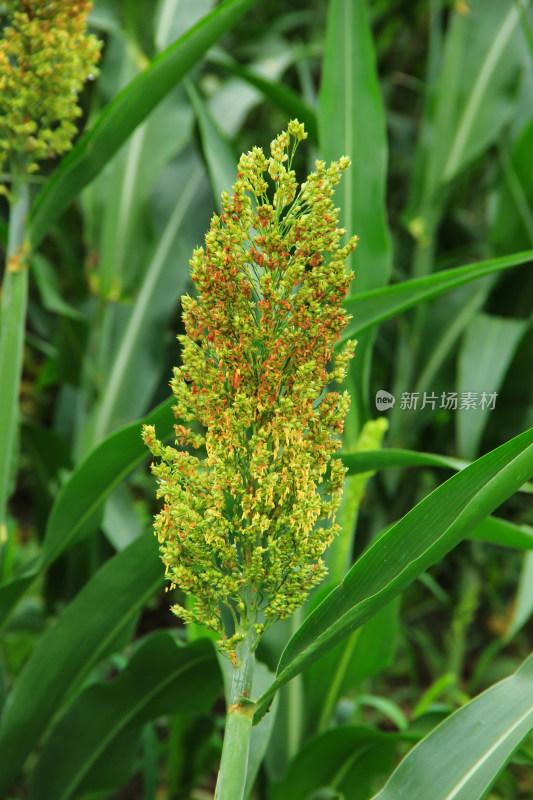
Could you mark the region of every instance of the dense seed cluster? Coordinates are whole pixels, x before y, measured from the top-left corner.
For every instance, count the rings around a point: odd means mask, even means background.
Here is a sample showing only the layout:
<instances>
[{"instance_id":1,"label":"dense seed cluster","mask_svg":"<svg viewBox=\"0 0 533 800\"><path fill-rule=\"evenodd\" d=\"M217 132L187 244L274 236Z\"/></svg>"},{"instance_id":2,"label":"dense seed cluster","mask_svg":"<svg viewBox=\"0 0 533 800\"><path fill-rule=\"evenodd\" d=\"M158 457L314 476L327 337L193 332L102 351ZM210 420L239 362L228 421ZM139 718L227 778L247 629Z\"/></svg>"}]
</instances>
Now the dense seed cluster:
<instances>
[{"instance_id":1,"label":"dense seed cluster","mask_svg":"<svg viewBox=\"0 0 533 800\"><path fill-rule=\"evenodd\" d=\"M92 4L84 0L7 0L7 23L0 40L0 172L7 167L19 175L35 172L38 161L62 154L68 150L76 133L75 119L81 114L77 101L77 95L88 77L95 75L100 53L100 44L94 36L86 34L87 17Z\"/></svg>"},{"instance_id":2,"label":"dense seed cluster","mask_svg":"<svg viewBox=\"0 0 533 800\"><path fill-rule=\"evenodd\" d=\"M346 156L328 166L322 161L299 188L291 163L298 142L307 136L297 119L272 142L270 159L258 147L241 157L233 193L222 193L222 215L214 215L203 248L196 249L190 263L198 298L183 297L185 335L180 336L183 366L175 369L171 386L176 399L175 414L184 423L200 422L202 434L178 423L175 428L179 450L158 442L153 426L144 426L144 441L161 462L152 466L165 502L154 523L169 581L195 599L188 609L175 605L173 610L186 621L198 622L223 633L219 646L230 655L251 625L259 637L273 620L291 615L326 572L321 556L337 531L333 520L340 498L345 471L341 461L330 458L339 446L349 395L326 390L330 382L342 382L356 343L350 342L333 361L333 349L348 319L341 305L353 276L345 271L345 260L356 244L357 236L341 247L344 230L337 227L338 213L332 199L334 188L350 161ZM205 456L199 459L190 451L205 447Z\"/></svg>"}]
</instances>

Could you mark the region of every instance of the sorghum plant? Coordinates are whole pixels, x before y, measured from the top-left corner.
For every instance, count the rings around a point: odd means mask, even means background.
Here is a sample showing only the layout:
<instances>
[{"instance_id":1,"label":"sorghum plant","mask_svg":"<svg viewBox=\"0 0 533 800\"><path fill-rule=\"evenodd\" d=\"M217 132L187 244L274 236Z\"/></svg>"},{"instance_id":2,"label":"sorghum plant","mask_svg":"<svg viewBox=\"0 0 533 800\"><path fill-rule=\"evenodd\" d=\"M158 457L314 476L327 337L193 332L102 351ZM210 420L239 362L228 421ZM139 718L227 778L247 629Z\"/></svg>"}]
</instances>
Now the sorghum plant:
<instances>
[{"instance_id":1,"label":"sorghum plant","mask_svg":"<svg viewBox=\"0 0 533 800\"><path fill-rule=\"evenodd\" d=\"M81 113L77 96L87 78L94 75L100 51L100 42L93 36L86 35L87 16L92 4L86 0L71 2L60 0L12 0L8 4L8 22L0 42L0 170L7 166L17 180L38 169L37 162L69 151L77 129L74 121Z\"/></svg>"},{"instance_id":2,"label":"sorghum plant","mask_svg":"<svg viewBox=\"0 0 533 800\"><path fill-rule=\"evenodd\" d=\"M350 161L346 156L328 166L317 160L315 170L299 188L292 165L296 144L307 136L296 119L272 143L270 159L258 147L241 157L233 194L222 193L222 215L214 215L203 248L196 249L190 263L198 297L183 297L185 334L178 337L182 345L182 366L175 369L171 386L176 399L175 416L186 423L199 423L198 431L179 423L175 427L179 449L158 442L153 426L144 427L144 441L161 461L152 467L165 505L154 522L170 588L179 587L192 598L190 606L173 605L174 612L184 620L201 624L220 632L219 648L232 659L235 670L232 699L235 721L229 716L217 797L241 797L246 769L236 775L235 761L252 724L236 701L250 694L254 652L262 634L274 620L290 616L326 572L321 556L336 533L334 518L342 490L345 467L332 457L339 446L349 395L328 390L330 383L342 383L356 343L350 342L333 360L333 349L348 319L341 305L353 277L345 271L345 261L356 245L356 236L341 246L345 231L337 226L339 210L333 205L333 190ZM189 451L205 447L205 457L199 458Z\"/></svg>"},{"instance_id":3,"label":"sorghum plant","mask_svg":"<svg viewBox=\"0 0 533 800\"><path fill-rule=\"evenodd\" d=\"M95 73L101 45L94 36L86 34L87 15L92 4L84 0L11 0L7 4L7 18L0 43L0 174L0 192L7 194L11 205L6 266L2 287L0 347L0 420L0 524L2 524L8 495L16 422L18 389L22 365L22 353L26 311L28 279L27 275L30 244L27 240L26 222L30 203L28 177L38 169L38 162L65 153L70 148L77 129L74 121L81 114L77 96L86 79Z\"/></svg>"}]
</instances>

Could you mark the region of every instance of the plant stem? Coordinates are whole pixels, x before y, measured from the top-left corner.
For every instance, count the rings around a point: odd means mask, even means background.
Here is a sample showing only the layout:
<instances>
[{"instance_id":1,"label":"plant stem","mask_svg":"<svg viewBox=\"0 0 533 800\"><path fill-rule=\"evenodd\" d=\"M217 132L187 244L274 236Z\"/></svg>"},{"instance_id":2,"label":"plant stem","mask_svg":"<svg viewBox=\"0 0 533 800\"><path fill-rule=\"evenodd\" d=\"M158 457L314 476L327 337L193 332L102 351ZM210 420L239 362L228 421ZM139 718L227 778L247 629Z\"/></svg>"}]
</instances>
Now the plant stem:
<instances>
[{"instance_id":1,"label":"plant stem","mask_svg":"<svg viewBox=\"0 0 533 800\"><path fill-rule=\"evenodd\" d=\"M29 206L29 189L26 181L15 181L12 188L13 201L10 212L7 257L1 294L0 343L0 524L0 532L5 525L7 500L9 496L10 480L15 448L18 412L18 398L22 367L28 288L28 264L24 256L24 250L26 235L26 222Z\"/></svg>"},{"instance_id":2,"label":"plant stem","mask_svg":"<svg viewBox=\"0 0 533 800\"><path fill-rule=\"evenodd\" d=\"M248 757L254 710L253 706L240 705L239 700L243 698L250 698L255 660L252 644L255 634L253 627L250 627L245 640L237 646L237 664L234 669L230 701L227 716L220 768L215 793L215 800L243 800L247 775Z\"/></svg>"}]
</instances>

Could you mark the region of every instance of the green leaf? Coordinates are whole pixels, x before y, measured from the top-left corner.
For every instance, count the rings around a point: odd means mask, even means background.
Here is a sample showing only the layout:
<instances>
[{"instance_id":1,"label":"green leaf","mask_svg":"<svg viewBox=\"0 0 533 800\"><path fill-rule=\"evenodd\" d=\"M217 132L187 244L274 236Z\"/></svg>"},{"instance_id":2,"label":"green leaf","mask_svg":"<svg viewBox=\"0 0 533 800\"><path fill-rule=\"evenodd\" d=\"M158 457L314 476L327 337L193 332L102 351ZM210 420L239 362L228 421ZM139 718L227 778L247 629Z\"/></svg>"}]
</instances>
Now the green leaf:
<instances>
[{"instance_id":1,"label":"green leaf","mask_svg":"<svg viewBox=\"0 0 533 800\"><path fill-rule=\"evenodd\" d=\"M82 589L40 641L23 670L7 702L0 726L0 749L2 756L0 767L0 797L5 796L25 760L65 701L79 686L95 664L111 651L118 638L129 629L145 603L163 584L163 569L159 558L155 538L148 535L136 539L131 545L108 561Z\"/></svg>"},{"instance_id":2,"label":"green leaf","mask_svg":"<svg viewBox=\"0 0 533 800\"><path fill-rule=\"evenodd\" d=\"M483 3L473 2L467 14L454 13L447 31L439 76L427 103L427 116L421 153L422 158L423 194L418 203L419 213L428 214L427 204L440 204L443 184L448 183L477 156L491 146L514 111L516 90L523 53L521 32L519 28L519 15L513 0L487 0Z\"/></svg>"},{"instance_id":3,"label":"green leaf","mask_svg":"<svg viewBox=\"0 0 533 800\"><path fill-rule=\"evenodd\" d=\"M479 313L471 320L463 340L458 361L457 390L459 394L469 392L477 395L476 409L458 409L456 417L458 453L463 457L470 460L476 457L483 433L491 413L488 402L484 409L478 405L483 393L487 395L498 392L516 350L529 324L527 320L504 318Z\"/></svg>"},{"instance_id":4,"label":"green leaf","mask_svg":"<svg viewBox=\"0 0 533 800\"><path fill-rule=\"evenodd\" d=\"M437 454L392 448L390 449L347 452L340 452L332 457L341 459L347 470L347 475L351 475L388 468L416 466L428 466L449 468L455 470L462 470L472 462L463 459ZM518 490L529 493L533 491L532 483L526 483Z\"/></svg>"},{"instance_id":5,"label":"green leaf","mask_svg":"<svg viewBox=\"0 0 533 800\"><path fill-rule=\"evenodd\" d=\"M456 470L462 469L468 465L468 461L452 457L429 453L398 449L385 449L379 450L358 451L349 453L340 452L335 457L340 458L347 469L347 474L349 475L386 468L416 466L424 466L445 467Z\"/></svg>"},{"instance_id":6,"label":"green leaf","mask_svg":"<svg viewBox=\"0 0 533 800\"><path fill-rule=\"evenodd\" d=\"M146 70L128 85L99 115L91 129L84 134L70 153L64 160L36 201L30 225L30 237L34 249L38 246L54 222L86 185L91 182L136 128L217 40L237 22L247 10L255 4L256 0L227 0L152 61Z\"/></svg>"},{"instance_id":7,"label":"green leaf","mask_svg":"<svg viewBox=\"0 0 533 800\"><path fill-rule=\"evenodd\" d=\"M476 539L506 547L510 547L518 549L527 550L533 549L533 528L527 525L518 525L496 517L491 516L486 518L483 522L472 531L469 538Z\"/></svg>"},{"instance_id":8,"label":"green leaf","mask_svg":"<svg viewBox=\"0 0 533 800\"><path fill-rule=\"evenodd\" d=\"M94 410L90 426L92 438L98 441L112 429L145 412L147 399L152 396L155 382L160 381L159 361L163 351L161 344L165 337L170 313L176 313L180 294L185 290L189 277L187 250L180 269L176 269L176 250L193 245L184 229L196 232L192 221L202 217L200 204L206 202L203 187L203 167L189 152L181 161L174 177L180 189L165 227L161 230L154 248L147 255L145 270L120 336L113 340L112 353L100 399Z\"/></svg>"},{"instance_id":9,"label":"green leaf","mask_svg":"<svg viewBox=\"0 0 533 800\"><path fill-rule=\"evenodd\" d=\"M441 271L435 274L402 282L395 285L348 297L344 304L347 311L353 316L353 320L346 327L342 335L342 342L355 335L423 301L465 284L501 270L510 268L533 260L533 250L522 252L461 267Z\"/></svg>"},{"instance_id":10,"label":"green leaf","mask_svg":"<svg viewBox=\"0 0 533 800\"><path fill-rule=\"evenodd\" d=\"M279 662L276 681L258 701L260 706L284 684L369 619L431 565L438 562L533 474L533 428L487 454L441 485L373 543L349 571L344 580L312 613L288 643Z\"/></svg>"},{"instance_id":11,"label":"green leaf","mask_svg":"<svg viewBox=\"0 0 533 800\"><path fill-rule=\"evenodd\" d=\"M505 636L506 640L511 640L533 614L533 552L529 552L524 554L521 572L511 621L507 632ZM530 528L530 534L533 548L533 528Z\"/></svg>"},{"instance_id":12,"label":"green leaf","mask_svg":"<svg viewBox=\"0 0 533 800\"><path fill-rule=\"evenodd\" d=\"M509 154L502 144L500 151L500 160L503 176L502 186L496 197L496 206L490 231L490 243L496 253L503 253L523 247L531 247L533 243L533 175L530 168L531 154L533 146L533 122L531 118L520 132Z\"/></svg>"},{"instance_id":13,"label":"green leaf","mask_svg":"<svg viewBox=\"0 0 533 800\"><path fill-rule=\"evenodd\" d=\"M305 679L308 698L306 703L308 723L320 730L329 727L333 713L340 698L348 693L353 692L361 682L385 669L392 661L396 645L396 633L398 625L399 598L396 599L381 609L363 626L322 656L305 671Z\"/></svg>"},{"instance_id":14,"label":"green leaf","mask_svg":"<svg viewBox=\"0 0 533 800\"><path fill-rule=\"evenodd\" d=\"M167 439L173 431L172 397L148 414L145 419L131 424L110 435L102 442L76 467L60 490L48 517L41 558L21 575L0 586L0 629L4 624L10 613L41 571L45 569L70 546L95 532L100 524L103 504L115 487L149 455L141 438L141 427L143 422L157 425L160 438Z\"/></svg>"},{"instance_id":15,"label":"green leaf","mask_svg":"<svg viewBox=\"0 0 533 800\"><path fill-rule=\"evenodd\" d=\"M296 118L303 123L311 141L317 143L317 120L313 109L295 92L288 86L279 81L277 82L269 80L251 69L242 66L223 52L210 54L209 61L221 66L261 92L273 105L284 111L288 119Z\"/></svg>"},{"instance_id":16,"label":"green leaf","mask_svg":"<svg viewBox=\"0 0 533 800\"><path fill-rule=\"evenodd\" d=\"M36 282L42 304L44 308L53 313L69 317L76 320L83 320L83 315L64 300L61 295L61 290L58 278L53 266L48 259L40 254L36 254L32 257L31 268L32 276Z\"/></svg>"},{"instance_id":17,"label":"green leaf","mask_svg":"<svg viewBox=\"0 0 533 800\"><path fill-rule=\"evenodd\" d=\"M131 424L110 435L92 450L89 454L75 469L60 491L50 513L43 543L43 561L42 568L46 568L63 552L75 542L93 532L98 527L99 521L95 515L101 508L103 503L112 490L139 464L147 457L146 448L141 438L141 427L143 422L158 425L158 435L164 439L170 435L173 428L172 399L168 399L148 414L145 419Z\"/></svg>"},{"instance_id":18,"label":"green leaf","mask_svg":"<svg viewBox=\"0 0 533 800\"><path fill-rule=\"evenodd\" d=\"M337 190L336 200L341 209L340 222L350 235L359 234L360 240L352 262L355 266L354 290L357 294L383 286L388 282L391 266L391 253L385 202L387 163L387 141L384 109L378 79L373 39L368 17L366 0L331 0L328 7L325 50L319 100L318 117L320 150L326 160L336 160L343 154L351 157L352 163ZM346 432L352 439L358 433L367 414L369 367L373 335L360 338L357 357L349 370L352 383L352 410L346 421Z\"/></svg>"},{"instance_id":19,"label":"green leaf","mask_svg":"<svg viewBox=\"0 0 533 800\"><path fill-rule=\"evenodd\" d=\"M385 195L387 160L387 144L384 111L377 74L373 40L368 18L366 0L331 0L328 9L325 50L318 113L320 150L326 160L335 160L345 153L353 161L336 192L336 201L341 209L341 222L350 235L359 234L360 240L354 259L357 266L354 283L358 293L383 286L387 281L390 270L390 244L386 220Z\"/></svg>"},{"instance_id":20,"label":"green leaf","mask_svg":"<svg viewBox=\"0 0 533 800\"><path fill-rule=\"evenodd\" d=\"M138 727L163 715L206 711L213 703L221 687L220 674L212 645L204 638L187 647L179 646L169 632L159 631L145 640L116 679L109 683L92 684L73 701L53 729L45 744L33 775L30 797L41 800L65 800L77 794L82 786L85 793L92 789L86 778L97 763L101 766L104 754L124 732L133 727Z\"/></svg>"},{"instance_id":21,"label":"green leaf","mask_svg":"<svg viewBox=\"0 0 533 800\"><path fill-rule=\"evenodd\" d=\"M268 800L311 800L317 790L329 788L339 791L339 796L357 800L366 800L377 778L386 773L390 767L397 745L404 737L400 735L381 732L369 727L355 726L340 726L320 734L307 742L291 763L284 780L273 786ZM356 773L350 772L358 767Z\"/></svg>"},{"instance_id":22,"label":"green leaf","mask_svg":"<svg viewBox=\"0 0 533 800\"><path fill-rule=\"evenodd\" d=\"M0 586L0 629L4 626L10 614L19 601L34 581L38 571L38 565L23 574L16 577Z\"/></svg>"},{"instance_id":23,"label":"green leaf","mask_svg":"<svg viewBox=\"0 0 533 800\"><path fill-rule=\"evenodd\" d=\"M221 211L221 192L230 190L237 177L237 161L228 142L219 129L208 108L192 83L186 82L186 88L199 125L203 151L207 166L214 200L219 212Z\"/></svg>"},{"instance_id":24,"label":"green leaf","mask_svg":"<svg viewBox=\"0 0 533 800\"><path fill-rule=\"evenodd\" d=\"M503 767L513 751L533 727L533 656L530 656L515 674L495 685L465 705L449 717L426 737L406 756L382 790L372 800L397 800L401 797L426 798L433 800L479 800Z\"/></svg>"},{"instance_id":25,"label":"green leaf","mask_svg":"<svg viewBox=\"0 0 533 800\"><path fill-rule=\"evenodd\" d=\"M448 182L473 158L487 148L495 139L513 110L512 100L522 57L522 36L519 27L519 13L513 0L485 0L484 4L474 3L471 14L455 15L454 25L464 27L464 46L462 63L458 65L461 78L457 92L455 115L450 122L453 126L453 134L445 151L446 155L442 176Z\"/></svg>"}]
</instances>

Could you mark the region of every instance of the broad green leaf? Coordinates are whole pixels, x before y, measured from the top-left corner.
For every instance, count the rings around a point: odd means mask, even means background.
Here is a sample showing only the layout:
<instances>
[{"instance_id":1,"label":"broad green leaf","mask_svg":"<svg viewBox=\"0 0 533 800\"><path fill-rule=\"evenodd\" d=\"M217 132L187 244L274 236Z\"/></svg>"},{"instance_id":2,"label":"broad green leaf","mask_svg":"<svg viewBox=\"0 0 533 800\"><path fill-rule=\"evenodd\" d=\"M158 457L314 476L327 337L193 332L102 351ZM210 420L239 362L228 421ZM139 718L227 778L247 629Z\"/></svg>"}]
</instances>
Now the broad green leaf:
<instances>
[{"instance_id":1,"label":"broad green leaf","mask_svg":"<svg viewBox=\"0 0 533 800\"><path fill-rule=\"evenodd\" d=\"M53 223L85 186L91 182L131 134L148 116L157 105L217 40L238 21L247 10L253 6L256 0L227 0L218 7L160 55L99 115L91 129L84 134L70 153L64 160L36 201L30 225L30 237L34 249L38 246Z\"/></svg>"},{"instance_id":2,"label":"broad green leaf","mask_svg":"<svg viewBox=\"0 0 533 800\"><path fill-rule=\"evenodd\" d=\"M384 111L377 74L373 40L369 23L366 0L331 0L328 10L325 51L319 99L318 120L321 155L328 161L337 159L344 154L352 158L351 168L345 173L336 193L336 201L341 209L341 223L350 235L359 234L360 240L354 258L356 267L353 287L358 293L383 286L387 281L390 270L390 247L385 208L385 190L387 159L387 146Z\"/></svg>"},{"instance_id":3,"label":"broad green leaf","mask_svg":"<svg viewBox=\"0 0 533 800\"><path fill-rule=\"evenodd\" d=\"M164 439L171 435L173 422L171 407L174 400L169 399L148 414L145 419L130 425L109 436L99 445L76 467L59 492L50 512L48 519L42 553L39 559L21 575L0 586L0 628L4 625L12 610L39 574L74 543L93 533L100 526L103 504L112 491L148 454L140 436L142 422L158 425L158 435Z\"/></svg>"},{"instance_id":4,"label":"broad green leaf","mask_svg":"<svg viewBox=\"0 0 533 800\"><path fill-rule=\"evenodd\" d=\"M350 236L356 234L361 237L353 260L355 275L352 292L367 292L388 283L391 265L391 254L385 200L387 161L387 142L384 110L377 73L374 45L368 17L367 0L331 0L328 7L325 48L318 112L319 141L321 154L327 161L338 159L343 154L351 157L351 167L344 175L336 193L336 201L341 209L340 221ZM352 408L346 422L347 435L354 439L362 426L366 412L368 378L373 334L359 338L358 355L350 368Z\"/></svg>"},{"instance_id":5,"label":"broad green leaf","mask_svg":"<svg viewBox=\"0 0 533 800\"><path fill-rule=\"evenodd\" d=\"M392 721L399 731L405 732L408 727L408 721L403 711L397 703L389 698L376 695L358 694L355 700L355 713L364 706L372 708L383 716Z\"/></svg>"},{"instance_id":6,"label":"broad green leaf","mask_svg":"<svg viewBox=\"0 0 533 800\"><path fill-rule=\"evenodd\" d=\"M78 794L82 786L85 793L91 789L87 777L113 744L128 729L142 725L161 716L179 713L195 713L208 710L220 690L220 674L212 645L205 638L185 647L178 645L170 633L161 631L147 638L134 654L125 668L113 682L93 684L76 697L50 733L33 774L30 797L41 800L65 800Z\"/></svg>"},{"instance_id":7,"label":"broad green leaf","mask_svg":"<svg viewBox=\"0 0 533 800\"><path fill-rule=\"evenodd\" d=\"M82 198L85 214L85 226L88 248L97 255L97 262L91 274L91 285L102 297L115 301L126 298L135 291L144 274L151 244L150 229L151 218L150 201L155 183L168 163L182 151L189 140L192 129L193 115L182 88L178 87L167 95L152 112L147 121L138 127L120 150L85 191ZM123 58L127 65L121 68L122 73L128 70L133 77L138 71L136 61L125 43Z\"/></svg>"},{"instance_id":8,"label":"broad green leaf","mask_svg":"<svg viewBox=\"0 0 533 800\"><path fill-rule=\"evenodd\" d=\"M533 727L533 656L530 656L515 674L495 685L459 709L429 734L406 756L382 790L372 800L397 800L401 797L416 798L430 798L434 800L479 800L496 777L514 750Z\"/></svg>"},{"instance_id":9,"label":"broad green leaf","mask_svg":"<svg viewBox=\"0 0 533 800\"><path fill-rule=\"evenodd\" d=\"M397 284L347 298L344 305L347 311L353 316L353 320L346 327L342 335L343 342L357 334L425 300L490 274L522 264L533 260L533 250L523 252L462 267L441 271L435 274L401 282Z\"/></svg>"},{"instance_id":10,"label":"broad green leaf","mask_svg":"<svg viewBox=\"0 0 533 800\"><path fill-rule=\"evenodd\" d=\"M34 581L38 571L38 564L36 566L23 574L15 577L9 581L0 586L0 629L2 629L10 615L13 609Z\"/></svg>"},{"instance_id":11,"label":"broad green leaf","mask_svg":"<svg viewBox=\"0 0 533 800\"><path fill-rule=\"evenodd\" d=\"M439 376L444 373L445 362L450 359L459 339L475 314L481 310L491 289L498 278L495 274L452 291L439 298L427 310L420 338L420 348L417 360L421 365L416 376L415 392L419 392L420 396L439 380ZM423 425L425 421L421 415L420 423Z\"/></svg>"},{"instance_id":12,"label":"broad green leaf","mask_svg":"<svg viewBox=\"0 0 533 800\"><path fill-rule=\"evenodd\" d=\"M27 757L65 701L80 685L100 659L107 655L123 632L129 629L144 605L163 584L163 572L154 536L148 535L140 538L107 562L82 589L40 641L23 670L7 702L0 724L0 749L2 756L0 767L0 796L5 796Z\"/></svg>"},{"instance_id":13,"label":"broad green leaf","mask_svg":"<svg viewBox=\"0 0 533 800\"><path fill-rule=\"evenodd\" d=\"M331 789L340 792L336 796L350 798L350 800L366 800L379 779L389 772L397 745L404 737L400 735L381 732L369 727L355 726L340 726L320 734L307 742L291 763L283 781L273 785L268 800L311 800L319 790Z\"/></svg>"},{"instance_id":14,"label":"broad green leaf","mask_svg":"<svg viewBox=\"0 0 533 800\"><path fill-rule=\"evenodd\" d=\"M487 454L441 485L373 543L354 565L343 581L312 613L289 642L282 655L277 670L277 680L258 702L260 706L285 683L367 621L380 609L407 587L413 580L430 566L439 561L533 474L533 428Z\"/></svg>"},{"instance_id":15,"label":"broad green leaf","mask_svg":"<svg viewBox=\"0 0 533 800\"><path fill-rule=\"evenodd\" d=\"M102 531L116 552L122 550L142 534L146 527L141 520L135 505L133 496L126 485L122 483L113 490L107 499L101 525Z\"/></svg>"},{"instance_id":16,"label":"broad green leaf","mask_svg":"<svg viewBox=\"0 0 533 800\"><path fill-rule=\"evenodd\" d=\"M491 413L489 395L498 392L516 350L529 324L527 320L504 318L479 313L471 320L463 339L458 361L457 389L458 393L473 393L476 399L475 408L459 408L455 417L456 421L458 451L462 458L471 459L476 458L483 433ZM484 408L479 405L484 393L487 401Z\"/></svg>"},{"instance_id":17,"label":"broad green leaf","mask_svg":"<svg viewBox=\"0 0 533 800\"><path fill-rule=\"evenodd\" d=\"M189 0L185 2L181 0L159 0L151 5L157 5L154 15L155 41L158 49L162 50L189 30L214 8L216 0Z\"/></svg>"},{"instance_id":18,"label":"broad green leaf","mask_svg":"<svg viewBox=\"0 0 533 800\"><path fill-rule=\"evenodd\" d=\"M50 513L43 544L43 568L49 566L57 557L82 536L86 536L93 532L87 524L92 520L96 520L95 513L100 510L104 501L110 493L147 455L146 448L141 439L141 427L143 422L158 425L158 435L166 439L172 432L173 416L171 411L172 399L169 399L148 414L145 419L131 424L110 435L92 450L89 454L75 469L60 491Z\"/></svg>"}]
</instances>

